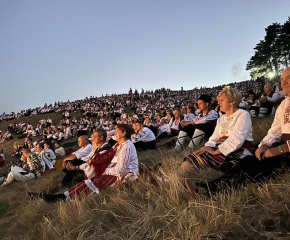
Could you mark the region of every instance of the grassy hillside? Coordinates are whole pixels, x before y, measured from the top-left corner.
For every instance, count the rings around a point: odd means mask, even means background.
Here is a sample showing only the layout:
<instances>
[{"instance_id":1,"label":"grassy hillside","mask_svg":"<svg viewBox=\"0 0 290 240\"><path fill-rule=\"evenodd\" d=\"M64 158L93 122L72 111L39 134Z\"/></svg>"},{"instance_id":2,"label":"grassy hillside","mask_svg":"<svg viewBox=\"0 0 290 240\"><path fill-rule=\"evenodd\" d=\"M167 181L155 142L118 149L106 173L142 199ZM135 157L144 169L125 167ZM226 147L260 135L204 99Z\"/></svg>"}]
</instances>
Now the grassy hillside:
<instances>
[{"instance_id":1,"label":"grassy hillside","mask_svg":"<svg viewBox=\"0 0 290 240\"><path fill-rule=\"evenodd\" d=\"M42 199L30 200L27 195L27 191L42 191L56 186L64 175L61 171L55 171L37 180L30 181L26 184L15 183L6 188L0 189L0 239L7 239L159 239L289 239L290 224L288 220L290 216L290 179L289 174L282 174L274 181L261 184L251 184L239 191L223 192L209 198L201 197L193 199L178 182L175 172L188 152L177 153L164 147L158 150L138 153L141 167L151 167L157 162L163 162L160 174L168 179L168 183L161 183L156 180L156 174L149 178L142 178L128 185L122 185L115 189L107 189L98 195L91 195L81 201L73 203L61 203L47 204ZM254 119L253 127L255 142L259 141L266 133L272 121L272 117L268 119ZM195 179L210 180L219 174L213 171L196 171ZM8 142L5 142L3 147L7 153L10 148ZM62 116L55 114L54 122ZM37 120L31 118L31 122Z\"/></svg>"}]
</instances>

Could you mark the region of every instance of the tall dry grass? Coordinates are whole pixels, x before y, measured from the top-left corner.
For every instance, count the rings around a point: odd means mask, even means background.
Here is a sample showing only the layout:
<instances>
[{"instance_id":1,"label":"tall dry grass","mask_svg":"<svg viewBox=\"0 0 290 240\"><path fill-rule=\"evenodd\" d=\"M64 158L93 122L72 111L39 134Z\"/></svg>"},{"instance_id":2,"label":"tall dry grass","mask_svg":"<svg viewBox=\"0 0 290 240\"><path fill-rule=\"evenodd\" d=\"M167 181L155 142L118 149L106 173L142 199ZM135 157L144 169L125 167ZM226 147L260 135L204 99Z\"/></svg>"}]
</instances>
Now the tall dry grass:
<instances>
[{"instance_id":1,"label":"tall dry grass","mask_svg":"<svg viewBox=\"0 0 290 240\"><path fill-rule=\"evenodd\" d=\"M67 202L48 204L41 199L31 200L26 196L27 191L39 191L55 184L62 178L62 172L55 172L38 181L32 181L25 184L13 184L8 188L0 190L0 201L8 201L10 205L10 210L0 217L0 238L5 239L112 239L289 239L290 224L288 220L290 216L290 175L286 173L278 175L276 179L262 184L251 184L239 190L224 191L209 197L199 196L192 198L177 179L176 170L180 165L183 157L188 153L177 153L171 150L161 149L157 152L149 151L139 153L140 162L142 166L149 167L162 161L162 167L159 172L147 177L143 177L132 183L121 185L114 189L106 189L98 195L91 195L86 198L73 203ZM273 119L266 119L261 122L254 122L254 137L258 142L265 135ZM195 176L196 180L202 179L207 181L218 175L212 171L197 171ZM163 176L169 181L165 183L157 181L157 176Z\"/></svg>"}]
</instances>

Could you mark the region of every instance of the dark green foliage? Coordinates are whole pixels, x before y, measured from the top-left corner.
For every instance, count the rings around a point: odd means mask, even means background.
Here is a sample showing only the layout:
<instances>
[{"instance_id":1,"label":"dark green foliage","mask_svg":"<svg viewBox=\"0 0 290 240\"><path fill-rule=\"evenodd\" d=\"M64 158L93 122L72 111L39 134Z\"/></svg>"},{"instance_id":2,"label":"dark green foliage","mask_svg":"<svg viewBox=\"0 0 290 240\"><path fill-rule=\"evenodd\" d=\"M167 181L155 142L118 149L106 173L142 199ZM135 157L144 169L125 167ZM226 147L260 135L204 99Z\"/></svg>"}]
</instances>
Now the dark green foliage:
<instances>
[{"instance_id":1,"label":"dark green foliage","mask_svg":"<svg viewBox=\"0 0 290 240\"><path fill-rule=\"evenodd\" d=\"M265 75L269 77L268 73L275 73L275 75L280 75L283 70L284 69L289 66L290 60L290 16L287 21L283 24L278 23L274 23L270 25L265 29L266 35L263 40L258 43L254 49L255 53L247 64L246 70L251 70L250 76L254 79L262 75Z\"/></svg>"}]
</instances>

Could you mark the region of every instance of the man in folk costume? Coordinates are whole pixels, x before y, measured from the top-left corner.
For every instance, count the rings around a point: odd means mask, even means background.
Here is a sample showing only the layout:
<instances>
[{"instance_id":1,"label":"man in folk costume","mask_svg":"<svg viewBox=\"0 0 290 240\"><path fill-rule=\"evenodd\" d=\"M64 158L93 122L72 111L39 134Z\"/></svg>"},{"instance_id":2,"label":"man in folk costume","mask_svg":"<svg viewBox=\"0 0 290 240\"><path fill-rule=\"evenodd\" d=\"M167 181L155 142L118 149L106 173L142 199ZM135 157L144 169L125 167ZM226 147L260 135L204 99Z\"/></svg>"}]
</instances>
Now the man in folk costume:
<instances>
[{"instance_id":1,"label":"man in folk costume","mask_svg":"<svg viewBox=\"0 0 290 240\"><path fill-rule=\"evenodd\" d=\"M116 149L112 148L111 147L107 142L107 133L105 130L101 129L96 129L93 135L93 148L89 158L86 163L84 163L79 166L74 166L70 163L68 163L67 168L67 169L72 170L81 170L85 172L86 178L91 178L97 175L99 175L103 173L110 163L116 151Z\"/></svg>"},{"instance_id":2,"label":"man in folk costume","mask_svg":"<svg viewBox=\"0 0 290 240\"><path fill-rule=\"evenodd\" d=\"M279 93L275 91L270 83L267 83L264 87L264 93L259 100L260 106L251 106L249 110L252 117L257 117L257 113L258 115L258 117L264 117L271 114L272 112L273 107L276 101L278 101L281 97Z\"/></svg>"},{"instance_id":3,"label":"man in folk costume","mask_svg":"<svg viewBox=\"0 0 290 240\"><path fill-rule=\"evenodd\" d=\"M62 194L38 194L38 196L50 202L62 200L69 200L69 201L86 196L92 193L98 194L104 188L115 184L122 181L127 178L134 179L138 179L139 172L138 159L136 149L134 145L130 140L132 129L129 125L125 124L118 124L116 128L116 140L118 143L110 150L105 153L105 155L100 156L89 162L88 161L88 165L94 167L94 173L93 177L87 179L71 188L67 191ZM102 172L98 165L99 162L112 157L112 160L108 167ZM36 194L30 193L31 196L35 196Z\"/></svg>"},{"instance_id":4,"label":"man in folk costume","mask_svg":"<svg viewBox=\"0 0 290 240\"><path fill-rule=\"evenodd\" d=\"M72 153L72 154L65 158L64 159L62 164L63 170L66 174L62 181L61 185L65 186L66 185L70 183L71 183L72 180L74 175L78 172L74 170L68 170L66 167L66 165L70 162L72 165L77 166L78 166L84 163L89 159L91 153L91 155L93 154L92 149L92 145L90 144L87 136L83 135L78 138L78 144L80 148L80 149Z\"/></svg>"},{"instance_id":5,"label":"man in folk costume","mask_svg":"<svg viewBox=\"0 0 290 240\"><path fill-rule=\"evenodd\" d=\"M190 121L184 121L186 120L181 121L180 126L181 126L180 130L176 144L175 150L181 150L187 137L191 138L188 148L192 149L193 148L199 145L199 144L204 137L209 138L213 132L216 124L216 120L218 119L219 115L215 110L210 107L211 100L211 96L203 94L199 97L198 102L198 106L201 113Z\"/></svg>"},{"instance_id":6,"label":"man in folk costume","mask_svg":"<svg viewBox=\"0 0 290 240\"><path fill-rule=\"evenodd\" d=\"M231 186L235 188L245 184L246 180L255 181L260 181L266 178L275 176L274 172L284 166L290 166L289 160L290 144L290 70L290 66L284 70L284 71L281 77L281 86L287 95L285 99L277 109L273 123L267 134L260 143L258 148L255 152L255 156L249 156L242 159L233 167L228 170L223 176L213 181L206 184L200 183L196 184L195 191L203 190L208 190L214 193L226 186ZM191 184L192 190L194 188Z\"/></svg>"},{"instance_id":7,"label":"man in folk costume","mask_svg":"<svg viewBox=\"0 0 290 240\"><path fill-rule=\"evenodd\" d=\"M152 149L156 148L156 138L153 132L148 128L143 126L143 124L141 121L137 121L139 122L135 123L136 134L133 140L132 141L137 149L147 150L148 149Z\"/></svg>"}]
</instances>

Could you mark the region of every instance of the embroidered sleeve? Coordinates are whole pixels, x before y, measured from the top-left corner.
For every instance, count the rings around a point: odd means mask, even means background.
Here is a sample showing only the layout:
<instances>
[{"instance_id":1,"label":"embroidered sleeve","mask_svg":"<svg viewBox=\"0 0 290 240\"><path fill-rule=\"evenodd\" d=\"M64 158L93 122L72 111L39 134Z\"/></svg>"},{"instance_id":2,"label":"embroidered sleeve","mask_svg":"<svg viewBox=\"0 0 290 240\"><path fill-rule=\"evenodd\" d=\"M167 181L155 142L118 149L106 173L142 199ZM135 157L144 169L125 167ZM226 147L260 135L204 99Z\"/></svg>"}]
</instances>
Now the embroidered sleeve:
<instances>
[{"instance_id":1,"label":"embroidered sleeve","mask_svg":"<svg viewBox=\"0 0 290 240\"><path fill-rule=\"evenodd\" d=\"M283 108L284 104L281 104L278 108L276 112L275 117L270 129L269 129L267 134L260 143L259 146L259 147L262 145L268 145L270 148L274 142L278 142L281 140L282 132L281 125L284 124L283 121L285 116L283 116L283 112L284 110Z\"/></svg>"},{"instance_id":2,"label":"embroidered sleeve","mask_svg":"<svg viewBox=\"0 0 290 240\"><path fill-rule=\"evenodd\" d=\"M211 110L206 116L202 117L197 117L190 121L194 124L205 124L207 122L212 121L218 119L219 115L218 114L215 110Z\"/></svg>"},{"instance_id":3,"label":"embroidered sleeve","mask_svg":"<svg viewBox=\"0 0 290 240\"><path fill-rule=\"evenodd\" d=\"M124 146L124 147L117 157L118 159L118 160L115 166L109 167L105 170L104 175L109 175L118 176L118 177L123 175L126 171L128 167L130 159L130 154L131 150L130 147L126 146Z\"/></svg>"}]
</instances>

